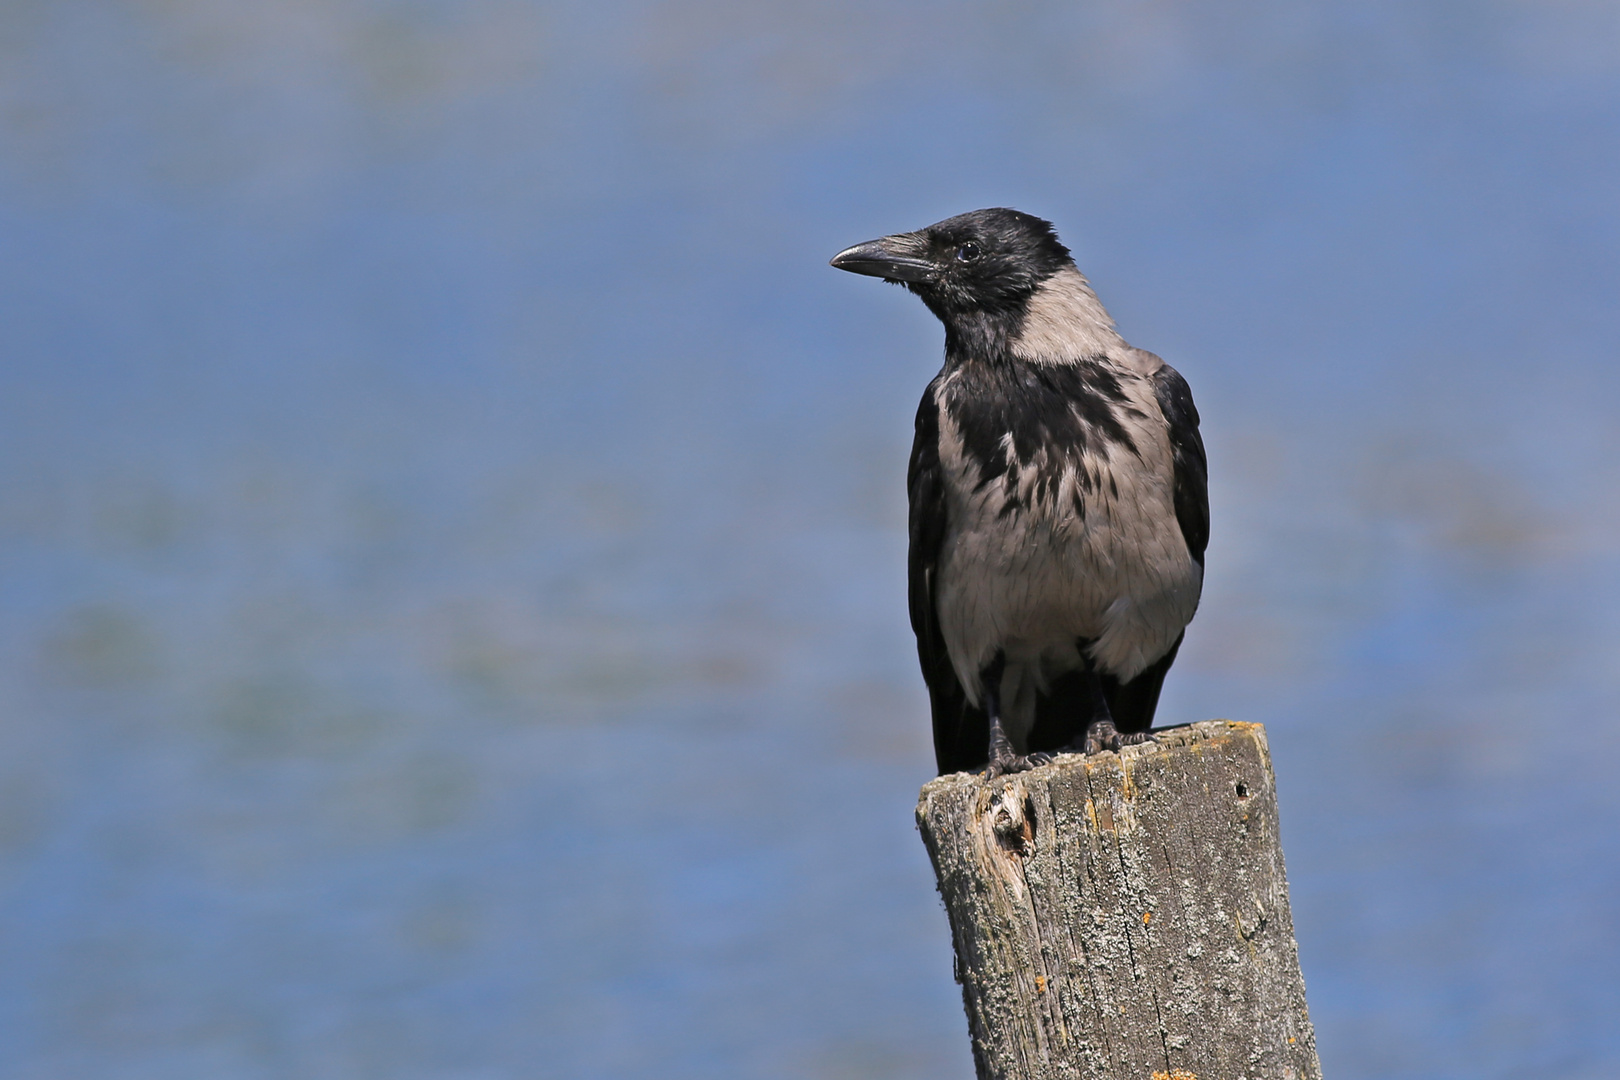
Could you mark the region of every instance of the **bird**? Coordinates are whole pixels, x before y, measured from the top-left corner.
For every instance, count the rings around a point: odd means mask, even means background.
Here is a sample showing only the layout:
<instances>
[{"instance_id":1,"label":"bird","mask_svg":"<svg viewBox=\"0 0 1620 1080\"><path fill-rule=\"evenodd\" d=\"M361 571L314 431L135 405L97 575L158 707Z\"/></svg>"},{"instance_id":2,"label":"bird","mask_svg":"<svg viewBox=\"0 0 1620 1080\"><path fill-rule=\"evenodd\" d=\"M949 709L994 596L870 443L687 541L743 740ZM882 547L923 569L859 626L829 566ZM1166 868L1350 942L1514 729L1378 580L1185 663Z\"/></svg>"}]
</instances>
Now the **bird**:
<instances>
[{"instance_id":1,"label":"bird","mask_svg":"<svg viewBox=\"0 0 1620 1080\"><path fill-rule=\"evenodd\" d=\"M1200 601L1210 524L1206 454L1187 380L1156 355L1128 345L1048 220L1012 209L990 207L847 248L830 259L832 267L898 284L918 296L944 326L944 364L921 397L908 471L908 607L931 707L936 762L940 774L981 770L987 779L1047 764L1059 753L1093 754L1148 740L1162 685Z\"/></svg>"}]
</instances>

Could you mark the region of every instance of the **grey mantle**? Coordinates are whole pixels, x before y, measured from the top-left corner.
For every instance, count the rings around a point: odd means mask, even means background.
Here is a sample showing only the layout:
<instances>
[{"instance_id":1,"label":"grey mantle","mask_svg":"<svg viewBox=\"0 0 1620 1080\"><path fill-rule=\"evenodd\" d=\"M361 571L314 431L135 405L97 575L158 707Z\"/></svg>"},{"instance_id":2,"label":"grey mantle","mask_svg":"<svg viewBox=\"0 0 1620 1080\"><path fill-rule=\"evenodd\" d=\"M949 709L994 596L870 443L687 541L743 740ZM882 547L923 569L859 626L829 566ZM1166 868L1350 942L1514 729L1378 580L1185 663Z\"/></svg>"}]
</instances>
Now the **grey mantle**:
<instances>
[{"instance_id":1,"label":"grey mantle","mask_svg":"<svg viewBox=\"0 0 1620 1080\"><path fill-rule=\"evenodd\" d=\"M1319 1080L1320 1073L1292 928L1271 762L1263 728L1259 724L1211 721L1155 732L1160 741L1087 757L1065 755L1049 766L987 782L967 773L941 777L923 788L916 815L948 912L979 1080Z\"/></svg>"}]
</instances>

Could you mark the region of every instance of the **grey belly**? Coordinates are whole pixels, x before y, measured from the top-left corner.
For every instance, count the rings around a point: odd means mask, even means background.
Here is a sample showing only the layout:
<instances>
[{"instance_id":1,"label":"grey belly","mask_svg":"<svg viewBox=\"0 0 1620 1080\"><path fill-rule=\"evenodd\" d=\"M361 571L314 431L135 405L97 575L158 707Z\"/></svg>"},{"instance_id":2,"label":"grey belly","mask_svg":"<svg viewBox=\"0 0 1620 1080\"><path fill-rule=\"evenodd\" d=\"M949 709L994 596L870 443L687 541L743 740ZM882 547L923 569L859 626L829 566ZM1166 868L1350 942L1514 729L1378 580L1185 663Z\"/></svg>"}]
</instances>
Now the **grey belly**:
<instances>
[{"instance_id":1,"label":"grey belly","mask_svg":"<svg viewBox=\"0 0 1620 1080\"><path fill-rule=\"evenodd\" d=\"M1001 692L1004 727L1019 748L1034 719L1036 694L1045 692L1054 679L1082 665L1081 642L1097 668L1126 682L1166 653L1193 615L1201 586L1202 569L1191 559L1173 516L1144 514L1141 507L1117 503L1082 520L1073 515L1057 518L1025 513L1001 518L998 507L981 503L962 528L946 536L936 597L941 627L956 672L973 704L983 706L982 672L999 651L1005 659Z\"/></svg>"}]
</instances>

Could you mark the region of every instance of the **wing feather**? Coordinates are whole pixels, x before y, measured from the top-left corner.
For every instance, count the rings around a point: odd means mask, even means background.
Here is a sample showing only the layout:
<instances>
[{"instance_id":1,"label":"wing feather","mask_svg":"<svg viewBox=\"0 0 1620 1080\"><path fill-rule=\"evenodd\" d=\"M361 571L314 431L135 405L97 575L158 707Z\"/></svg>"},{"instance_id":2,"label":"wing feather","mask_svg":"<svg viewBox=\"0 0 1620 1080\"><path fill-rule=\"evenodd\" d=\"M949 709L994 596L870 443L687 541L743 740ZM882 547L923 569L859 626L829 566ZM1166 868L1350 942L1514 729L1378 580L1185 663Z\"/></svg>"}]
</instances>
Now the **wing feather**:
<instances>
[{"instance_id":1,"label":"wing feather","mask_svg":"<svg viewBox=\"0 0 1620 1080\"><path fill-rule=\"evenodd\" d=\"M908 591L911 622L916 637L920 664L930 697L937 765L941 775L979 766L987 758L988 726L983 714L970 706L949 657L937 614L936 597L937 573L947 527L947 498L939 451L938 378L926 389L916 417L915 436L907 477L909 509Z\"/></svg>"},{"instance_id":2,"label":"wing feather","mask_svg":"<svg viewBox=\"0 0 1620 1080\"><path fill-rule=\"evenodd\" d=\"M1174 466L1174 506L1180 528L1190 554L1202 567L1210 530L1206 454L1199 430L1200 419L1187 382L1175 369L1165 364L1156 371L1153 378L1157 400L1168 426Z\"/></svg>"}]
</instances>

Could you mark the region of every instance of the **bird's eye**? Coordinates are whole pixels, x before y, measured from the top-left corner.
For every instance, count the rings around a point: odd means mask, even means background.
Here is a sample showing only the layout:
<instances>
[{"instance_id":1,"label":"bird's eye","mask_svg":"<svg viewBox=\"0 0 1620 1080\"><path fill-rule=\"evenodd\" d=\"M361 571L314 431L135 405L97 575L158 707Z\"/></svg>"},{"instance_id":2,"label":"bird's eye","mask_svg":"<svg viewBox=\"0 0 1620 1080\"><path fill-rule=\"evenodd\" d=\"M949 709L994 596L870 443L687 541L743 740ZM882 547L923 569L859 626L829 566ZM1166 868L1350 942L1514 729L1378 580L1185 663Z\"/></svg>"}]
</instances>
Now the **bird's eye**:
<instances>
[{"instance_id":1,"label":"bird's eye","mask_svg":"<svg viewBox=\"0 0 1620 1080\"><path fill-rule=\"evenodd\" d=\"M980 257L980 250L978 245L972 242L968 242L958 247L956 254L956 258L959 262L968 263L975 261Z\"/></svg>"}]
</instances>

